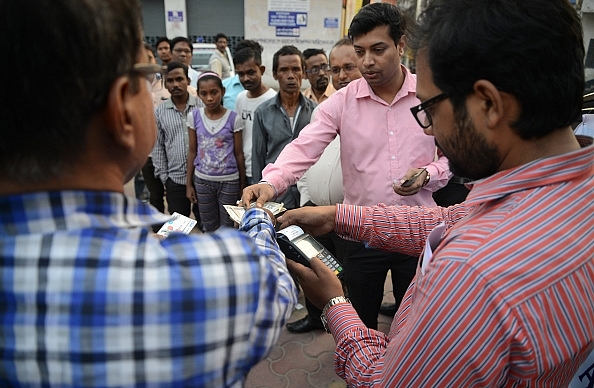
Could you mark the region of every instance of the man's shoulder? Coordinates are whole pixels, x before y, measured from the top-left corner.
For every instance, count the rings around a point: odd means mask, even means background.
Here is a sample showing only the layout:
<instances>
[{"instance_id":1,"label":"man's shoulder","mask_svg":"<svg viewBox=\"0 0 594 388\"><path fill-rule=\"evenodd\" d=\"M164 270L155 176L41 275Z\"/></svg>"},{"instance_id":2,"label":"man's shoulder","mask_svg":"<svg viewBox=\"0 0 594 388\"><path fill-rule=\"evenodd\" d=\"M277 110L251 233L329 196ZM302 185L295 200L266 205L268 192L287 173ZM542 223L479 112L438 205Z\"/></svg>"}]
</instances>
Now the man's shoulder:
<instances>
[{"instance_id":1,"label":"man's shoulder","mask_svg":"<svg viewBox=\"0 0 594 388\"><path fill-rule=\"evenodd\" d=\"M247 90L243 90L237 94L236 101L236 107L243 104L246 99L247 101Z\"/></svg>"},{"instance_id":2,"label":"man's shoulder","mask_svg":"<svg viewBox=\"0 0 594 388\"><path fill-rule=\"evenodd\" d=\"M259 105L256 109L256 111L260 111L268 109L271 107L276 105L276 96L270 97L272 98L267 99L261 103Z\"/></svg>"},{"instance_id":3,"label":"man's shoulder","mask_svg":"<svg viewBox=\"0 0 594 388\"><path fill-rule=\"evenodd\" d=\"M154 108L155 116L159 116L163 115L166 111L172 108L172 102L171 97L170 97L165 100L165 101Z\"/></svg>"},{"instance_id":4,"label":"man's shoulder","mask_svg":"<svg viewBox=\"0 0 594 388\"><path fill-rule=\"evenodd\" d=\"M217 61L221 61L221 56L219 54L218 50L214 50L216 51L212 53L209 59L209 62Z\"/></svg>"}]
</instances>

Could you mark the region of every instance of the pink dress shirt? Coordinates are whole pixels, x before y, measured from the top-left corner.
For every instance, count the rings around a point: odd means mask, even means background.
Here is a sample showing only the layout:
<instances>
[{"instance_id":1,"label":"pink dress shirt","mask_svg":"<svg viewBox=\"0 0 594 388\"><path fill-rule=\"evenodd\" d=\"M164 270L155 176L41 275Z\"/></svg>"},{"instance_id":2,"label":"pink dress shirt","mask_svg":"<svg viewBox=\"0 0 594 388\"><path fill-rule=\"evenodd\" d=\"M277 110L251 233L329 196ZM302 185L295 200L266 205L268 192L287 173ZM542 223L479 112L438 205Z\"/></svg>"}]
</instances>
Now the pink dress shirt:
<instances>
[{"instance_id":1,"label":"pink dress shirt","mask_svg":"<svg viewBox=\"0 0 594 388\"><path fill-rule=\"evenodd\" d=\"M417 77L402 66L405 77L404 83L390 105L379 98L363 78L354 81L331 96L320 106L314 120L302 130L298 138L285 147L274 164L269 164L263 171L263 179L271 183L281 193L298 180L308 168L316 162L326 147L337 135L341 134L341 162L342 166L345 204L366 205L379 204L436 206L431 193L446 185L450 175L447 159L443 156L436 160L436 148L433 137L425 135L411 113L409 108L420 103L415 94ZM410 196L400 196L393 191L393 181L401 178L412 167L426 167L432 179L418 194Z\"/></svg>"}]
</instances>

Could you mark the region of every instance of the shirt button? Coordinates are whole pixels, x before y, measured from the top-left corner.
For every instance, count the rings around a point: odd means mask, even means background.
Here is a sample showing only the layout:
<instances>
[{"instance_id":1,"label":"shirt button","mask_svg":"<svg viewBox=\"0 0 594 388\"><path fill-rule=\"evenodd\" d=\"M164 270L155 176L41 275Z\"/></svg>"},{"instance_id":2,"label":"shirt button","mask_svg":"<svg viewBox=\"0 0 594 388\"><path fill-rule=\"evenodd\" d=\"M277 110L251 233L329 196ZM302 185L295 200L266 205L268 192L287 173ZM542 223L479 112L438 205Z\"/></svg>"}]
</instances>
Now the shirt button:
<instances>
[{"instance_id":1,"label":"shirt button","mask_svg":"<svg viewBox=\"0 0 594 388\"><path fill-rule=\"evenodd\" d=\"M397 158L395 156L391 156L391 159L394 160Z\"/></svg>"},{"instance_id":2,"label":"shirt button","mask_svg":"<svg viewBox=\"0 0 594 388\"><path fill-rule=\"evenodd\" d=\"M392 131L390 131L389 134L392 135L395 133Z\"/></svg>"}]
</instances>

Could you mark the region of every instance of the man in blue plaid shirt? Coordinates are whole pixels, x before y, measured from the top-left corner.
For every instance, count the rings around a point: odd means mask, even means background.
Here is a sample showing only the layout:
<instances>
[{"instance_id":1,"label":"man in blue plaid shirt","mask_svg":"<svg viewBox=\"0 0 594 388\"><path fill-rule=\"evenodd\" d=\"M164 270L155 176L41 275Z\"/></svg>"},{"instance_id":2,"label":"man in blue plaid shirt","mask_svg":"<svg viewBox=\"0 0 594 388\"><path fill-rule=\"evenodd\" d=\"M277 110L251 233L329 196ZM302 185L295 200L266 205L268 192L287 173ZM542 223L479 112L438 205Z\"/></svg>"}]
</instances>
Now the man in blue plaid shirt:
<instances>
[{"instance_id":1,"label":"man in blue plaid shirt","mask_svg":"<svg viewBox=\"0 0 594 388\"><path fill-rule=\"evenodd\" d=\"M248 371L269 352L297 301L297 291L277 245L271 216L261 209L248 209L238 231L227 229L208 235L174 233L161 240L152 233L149 226L169 219L150 206L124 195L123 186L142 168L153 145L156 133L149 77L159 68L144 63L140 7L137 0L21 0L0 2L1 50L23 60L1 73L0 150L0 387L208 387L241 386Z\"/></svg>"}]
</instances>

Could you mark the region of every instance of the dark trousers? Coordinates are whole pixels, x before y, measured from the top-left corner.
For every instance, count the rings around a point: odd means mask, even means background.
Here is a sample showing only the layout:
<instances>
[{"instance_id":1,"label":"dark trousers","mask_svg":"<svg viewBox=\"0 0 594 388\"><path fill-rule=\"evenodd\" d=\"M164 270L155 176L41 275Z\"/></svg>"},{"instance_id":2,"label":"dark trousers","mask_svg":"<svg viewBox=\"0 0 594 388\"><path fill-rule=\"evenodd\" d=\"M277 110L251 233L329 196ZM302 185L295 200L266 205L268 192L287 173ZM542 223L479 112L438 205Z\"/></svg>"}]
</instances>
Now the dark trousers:
<instances>
[{"instance_id":1,"label":"dark trousers","mask_svg":"<svg viewBox=\"0 0 594 388\"><path fill-rule=\"evenodd\" d=\"M200 218L197 204L192 204L186 196L186 186L175 183L170 178L165 183L167 204L169 214L176 212L185 216L190 217L191 212L193 212L197 221L200 225Z\"/></svg>"},{"instance_id":2,"label":"dark trousers","mask_svg":"<svg viewBox=\"0 0 594 388\"><path fill-rule=\"evenodd\" d=\"M344 263L342 259L344 255L344 251L341 244L343 240L339 237L333 232L331 232L325 235L316 237L314 238L331 252L334 257L344 266ZM309 299L305 298L305 303L308 314L313 320L321 322L320 318L322 311L310 302Z\"/></svg>"},{"instance_id":3,"label":"dark trousers","mask_svg":"<svg viewBox=\"0 0 594 388\"><path fill-rule=\"evenodd\" d=\"M390 270L393 288L393 292L396 305L399 306L415 274L419 258L395 252L385 252L365 247L363 243L345 240L341 240L345 250L344 275L350 300L362 321L368 328L377 329L378 325L378 315L384 292L384 285L388 270Z\"/></svg>"},{"instance_id":4,"label":"dark trousers","mask_svg":"<svg viewBox=\"0 0 594 388\"><path fill-rule=\"evenodd\" d=\"M447 207L463 202L469 192L469 191L464 184L471 181L468 179L456 176L453 176L448 182L446 186L440 189L433 193L433 198L438 206Z\"/></svg>"},{"instance_id":5,"label":"dark trousers","mask_svg":"<svg viewBox=\"0 0 594 388\"><path fill-rule=\"evenodd\" d=\"M164 198L165 190L163 185L161 181L154 174L155 169L150 156L142 169L142 173L144 178L144 181L149 192L149 203L162 213L165 211L164 204Z\"/></svg>"}]
</instances>

